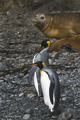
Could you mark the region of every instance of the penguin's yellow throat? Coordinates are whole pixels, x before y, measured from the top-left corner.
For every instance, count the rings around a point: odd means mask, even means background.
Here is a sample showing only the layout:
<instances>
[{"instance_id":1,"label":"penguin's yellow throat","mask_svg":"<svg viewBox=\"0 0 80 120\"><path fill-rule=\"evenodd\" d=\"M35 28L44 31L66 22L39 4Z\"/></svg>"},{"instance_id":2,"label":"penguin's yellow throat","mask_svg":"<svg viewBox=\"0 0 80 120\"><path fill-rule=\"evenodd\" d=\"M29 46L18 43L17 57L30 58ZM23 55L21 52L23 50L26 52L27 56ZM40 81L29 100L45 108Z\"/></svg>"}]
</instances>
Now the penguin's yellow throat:
<instances>
[{"instance_id":1,"label":"penguin's yellow throat","mask_svg":"<svg viewBox=\"0 0 80 120\"><path fill-rule=\"evenodd\" d=\"M41 70L40 70L41 73L45 71Z\"/></svg>"}]
</instances>

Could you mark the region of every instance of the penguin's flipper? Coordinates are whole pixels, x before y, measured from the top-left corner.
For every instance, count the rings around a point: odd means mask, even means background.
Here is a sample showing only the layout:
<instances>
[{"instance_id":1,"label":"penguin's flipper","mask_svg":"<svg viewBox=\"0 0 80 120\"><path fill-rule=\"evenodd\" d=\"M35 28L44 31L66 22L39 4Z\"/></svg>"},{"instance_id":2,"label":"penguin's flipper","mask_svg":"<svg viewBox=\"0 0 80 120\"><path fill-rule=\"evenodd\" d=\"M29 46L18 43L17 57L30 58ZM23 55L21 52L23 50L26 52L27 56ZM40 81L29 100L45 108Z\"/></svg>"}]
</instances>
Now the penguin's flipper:
<instances>
[{"instance_id":1,"label":"penguin's flipper","mask_svg":"<svg viewBox=\"0 0 80 120\"><path fill-rule=\"evenodd\" d=\"M41 79L40 69L38 68L37 67L36 72L37 77L38 85L39 96L42 96L42 91L40 79Z\"/></svg>"},{"instance_id":2,"label":"penguin's flipper","mask_svg":"<svg viewBox=\"0 0 80 120\"><path fill-rule=\"evenodd\" d=\"M33 79L35 71L36 71L37 67L36 66L32 66L31 70L30 70L28 82L30 84Z\"/></svg>"},{"instance_id":3,"label":"penguin's flipper","mask_svg":"<svg viewBox=\"0 0 80 120\"><path fill-rule=\"evenodd\" d=\"M50 100L53 105L54 100L53 102L53 93L55 85L51 82L50 85L49 93L50 97Z\"/></svg>"}]
</instances>

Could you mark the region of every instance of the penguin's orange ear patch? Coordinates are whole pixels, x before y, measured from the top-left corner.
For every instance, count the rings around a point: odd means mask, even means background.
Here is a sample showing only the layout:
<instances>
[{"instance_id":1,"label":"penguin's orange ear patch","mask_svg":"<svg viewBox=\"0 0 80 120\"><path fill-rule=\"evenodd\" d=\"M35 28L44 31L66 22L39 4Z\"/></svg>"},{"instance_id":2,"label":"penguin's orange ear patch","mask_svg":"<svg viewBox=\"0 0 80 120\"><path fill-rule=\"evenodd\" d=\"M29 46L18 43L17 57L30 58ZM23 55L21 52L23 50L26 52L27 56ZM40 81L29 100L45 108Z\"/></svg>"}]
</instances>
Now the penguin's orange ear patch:
<instances>
[{"instance_id":1,"label":"penguin's orange ear patch","mask_svg":"<svg viewBox=\"0 0 80 120\"><path fill-rule=\"evenodd\" d=\"M49 41L47 41L48 47L50 46L51 42Z\"/></svg>"}]
</instances>

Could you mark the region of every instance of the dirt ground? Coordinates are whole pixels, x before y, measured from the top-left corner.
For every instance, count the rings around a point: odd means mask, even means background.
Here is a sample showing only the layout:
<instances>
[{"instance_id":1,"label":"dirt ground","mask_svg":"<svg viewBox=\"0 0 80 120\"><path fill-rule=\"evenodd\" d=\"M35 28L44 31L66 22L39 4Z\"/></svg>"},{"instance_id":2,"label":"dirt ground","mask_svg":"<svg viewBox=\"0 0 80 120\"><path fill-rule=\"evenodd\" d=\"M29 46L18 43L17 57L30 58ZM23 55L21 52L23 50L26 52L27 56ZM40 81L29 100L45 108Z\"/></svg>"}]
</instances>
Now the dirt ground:
<instances>
[{"instance_id":1,"label":"dirt ground","mask_svg":"<svg viewBox=\"0 0 80 120\"><path fill-rule=\"evenodd\" d=\"M36 14L37 13L41 11L41 7L40 9L33 12L25 10L21 10L17 11L12 9L6 12L1 12L0 15L0 92L0 120L45 120L56 120L52 117L54 116L49 116L49 110L43 101L43 97L39 98L33 93L34 92L30 93L27 91L35 91L33 83L33 81L31 86L28 86L28 74L30 70L33 56L35 55L40 46L41 41L46 37L33 25L32 20L33 18ZM50 65L57 71L60 81L61 88L61 92L60 105L64 112L66 113L66 109L68 108L71 110L71 114L74 116L70 119L73 120L80 120L80 52L70 53L64 52L66 53L62 53L57 57L54 56L58 53L56 52L52 52L54 53L50 53ZM41 12L46 12L47 9L45 5L45 9ZM23 96L24 92L26 92L29 93ZM64 120L68 120L66 116ZM52 42L55 39L51 39Z\"/></svg>"}]
</instances>

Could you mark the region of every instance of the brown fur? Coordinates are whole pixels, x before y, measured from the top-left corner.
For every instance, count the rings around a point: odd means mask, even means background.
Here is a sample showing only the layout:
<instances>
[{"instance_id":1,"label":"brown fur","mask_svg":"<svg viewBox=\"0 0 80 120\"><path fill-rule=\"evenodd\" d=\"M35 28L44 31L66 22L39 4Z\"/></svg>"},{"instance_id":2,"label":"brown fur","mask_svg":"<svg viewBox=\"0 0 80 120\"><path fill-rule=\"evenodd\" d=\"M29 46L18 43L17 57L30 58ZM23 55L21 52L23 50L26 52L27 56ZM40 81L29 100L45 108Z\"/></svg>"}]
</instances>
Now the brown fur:
<instances>
[{"instance_id":1,"label":"brown fur","mask_svg":"<svg viewBox=\"0 0 80 120\"><path fill-rule=\"evenodd\" d=\"M77 49L75 50L80 50L80 35L76 36L73 36L68 38L64 38L59 40L52 43L50 49L49 50L50 52L55 51L59 51L63 48L60 47L65 44L68 44L72 46L72 48Z\"/></svg>"},{"instance_id":2,"label":"brown fur","mask_svg":"<svg viewBox=\"0 0 80 120\"><path fill-rule=\"evenodd\" d=\"M46 36L52 38L64 38L69 37L80 34L80 13L55 13L51 14L38 14L36 15L34 20L33 21L35 26ZM42 17L44 18L41 18Z\"/></svg>"}]
</instances>

